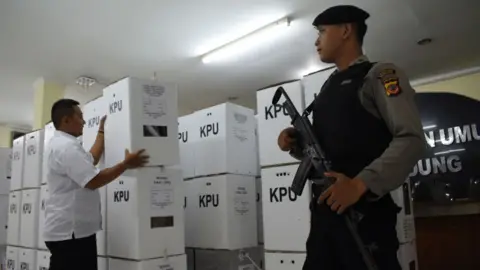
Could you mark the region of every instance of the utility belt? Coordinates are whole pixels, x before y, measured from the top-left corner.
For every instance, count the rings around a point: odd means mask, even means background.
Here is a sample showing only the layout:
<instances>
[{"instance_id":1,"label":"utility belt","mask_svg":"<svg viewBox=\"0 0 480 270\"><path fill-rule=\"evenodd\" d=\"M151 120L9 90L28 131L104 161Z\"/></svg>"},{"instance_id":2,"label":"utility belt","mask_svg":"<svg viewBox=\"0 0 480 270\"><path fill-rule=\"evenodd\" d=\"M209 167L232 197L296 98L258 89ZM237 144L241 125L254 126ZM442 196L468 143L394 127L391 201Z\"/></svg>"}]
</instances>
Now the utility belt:
<instances>
[{"instance_id":1,"label":"utility belt","mask_svg":"<svg viewBox=\"0 0 480 270\"><path fill-rule=\"evenodd\" d=\"M388 214L393 212L398 213L400 212L401 208L396 205L392 198L390 194L386 194L381 198L377 200L369 200L366 194L360 198L360 199L356 204L351 207L355 210L363 215L371 215L369 214L379 215ZM317 202L318 198L323 192L326 188L324 181L320 180L312 180L312 192L313 200L312 204Z\"/></svg>"}]
</instances>

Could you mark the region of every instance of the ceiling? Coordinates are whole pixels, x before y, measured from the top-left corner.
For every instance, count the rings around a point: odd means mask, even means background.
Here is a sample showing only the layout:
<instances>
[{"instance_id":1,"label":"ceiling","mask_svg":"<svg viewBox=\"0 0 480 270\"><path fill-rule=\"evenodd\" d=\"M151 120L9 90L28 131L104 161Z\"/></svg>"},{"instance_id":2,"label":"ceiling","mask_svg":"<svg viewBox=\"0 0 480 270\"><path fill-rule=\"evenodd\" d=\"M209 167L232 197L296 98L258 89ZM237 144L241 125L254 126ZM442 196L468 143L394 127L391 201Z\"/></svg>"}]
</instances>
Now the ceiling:
<instances>
[{"instance_id":1,"label":"ceiling","mask_svg":"<svg viewBox=\"0 0 480 270\"><path fill-rule=\"evenodd\" d=\"M316 34L311 25L313 18L326 7L342 3L356 4L370 12L369 29L365 43L365 51L372 60L392 61L405 69L412 79L480 65L480 36L476 27L480 26L480 1L464 0L449 1L445 0L353 0L349 1L315 0L205 0L199 1L171 0L55 0L30 1L20 0L1 0L0 5L0 123L30 126L33 119L33 83L36 78L42 77L67 85L67 94L85 101L99 94L103 86L128 75L150 79L156 71L158 80L178 83L180 112L184 113L225 101L230 97L237 97L237 103L255 107L255 90L271 84L298 77L301 70L320 65L313 46ZM287 15L293 19L291 26L277 37L231 62L203 64L196 53L198 49L251 30ZM87 91L74 86L75 79L82 75L94 77L101 84ZM435 41L424 48L415 44L422 37L431 37Z\"/></svg>"}]
</instances>

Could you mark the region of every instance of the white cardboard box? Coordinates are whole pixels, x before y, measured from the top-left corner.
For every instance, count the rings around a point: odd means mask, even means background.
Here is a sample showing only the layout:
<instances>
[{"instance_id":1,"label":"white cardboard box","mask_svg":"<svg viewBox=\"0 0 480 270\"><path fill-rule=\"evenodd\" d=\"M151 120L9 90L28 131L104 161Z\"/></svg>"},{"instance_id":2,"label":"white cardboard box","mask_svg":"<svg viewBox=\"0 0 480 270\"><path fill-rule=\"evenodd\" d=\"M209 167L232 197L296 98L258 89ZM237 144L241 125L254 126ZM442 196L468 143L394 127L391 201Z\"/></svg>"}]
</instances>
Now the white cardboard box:
<instances>
[{"instance_id":1,"label":"white cardboard box","mask_svg":"<svg viewBox=\"0 0 480 270\"><path fill-rule=\"evenodd\" d=\"M19 245L22 247L31 248L37 248L38 240L38 227L40 207L40 188L36 189L30 189L21 191L22 198L21 203L22 201L20 224L20 241Z\"/></svg>"},{"instance_id":2,"label":"white cardboard box","mask_svg":"<svg viewBox=\"0 0 480 270\"><path fill-rule=\"evenodd\" d=\"M149 166L164 165L174 165L179 163L178 124L177 120L178 116L177 87L164 85L154 81L131 78L125 78L105 88L103 94L108 107L108 118L105 129L105 161L108 168L124 160L124 150L137 151L141 149L146 149L149 156Z\"/></svg>"},{"instance_id":3,"label":"white cardboard box","mask_svg":"<svg viewBox=\"0 0 480 270\"><path fill-rule=\"evenodd\" d=\"M402 270L412 270L419 269L418 266L418 260L417 256L416 243L415 241L412 241L408 243L401 244L397 253L397 254Z\"/></svg>"},{"instance_id":4,"label":"white cardboard box","mask_svg":"<svg viewBox=\"0 0 480 270\"><path fill-rule=\"evenodd\" d=\"M402 208L401 212L397 216L397 235L400 243L407 243L415 240L416 236L414 216L413 209L413 203L411 195L410 181L406 181L401 187L391 193L392 197L394 201L398 206Z\"/></svg>"},{"instance_id":5,"label":"white cardboard box","mask_svg":"<svg viewBox=\"0 0 480 270\"><path fill-rule=\"evenodd\" d=\"M266 252L265 255L265 270L302 270L306 257L306 253L270 253Z\"/></svg>"},{"instance_id":6,"label":"white cardboard box","mask_svg":"<svg viewBox=\"0 0 480 270\"><path fill-rule=\"evenodd\" d=\"M195 114L190 114L178 118L179 128L178 137L180 153L180 160L183 173L183 178L186 179L193 178L195 175L195 165L194 148L192 142L192 137L196 127L195 118Z\"/></svg>"},{"instance_id":7,"label":"white cardboard box","mask_svg":"<svg viewBox=\"0 0 480 270\"><path fill-rule=\"evenodd\" d=\"M9 202L9 195L0 195L0 247L8 245L7 244L7 232L8 222Z\"/></svg>"},{"instance_id":8,"label":"white cardboard box","mask_svg":"<svg viewBox=\"0 0 480 270\"><path fill-rule=\"evenodd\" d=\"M25 135L25 156L24 167L27 169L24 169L23 184L23 188L36 188L40 187L42 179L43 159L44 145L44 130L38 130L33 132L32 132Z\"/></svg>"},{"instance_id":9,"label":"white cardboard box","mask_svg":"<svg viewBox=\"0 0 480 270\"><path fill-rule=\"evenodd\" d=\"M20 236L19 234L20 232L21 198L21 191L15 191L10 193L9 198L9 210L8 217L7 240L7 245L19 246Z\"/></svg>"},{"instance_id":10,"label":"white cardboard box","mask_svg":"<svg viewBox=\"0 0 480 270\"><path fill-rule=\"evenodd\" d=\"M118 259L114 259L110 258L109 261L109 269L116 270L187 270L186 254L181 255L171 256L166 259L162 258L155 259L142 261L130 261Z\"/></svg>"},{"instance_id":11,"label":"white cardboard box","mask_svg":"<svg viewBox=\"0 0 480 270\"><path fill-rule=\"evenodd\" d=\"M29 249L21 248L18 253L19 253L19 259L18 259L20 267L19 269L24 270L31 270L38 269L36 264L37 260L37 251L33 249Z\"/></svg>"},{"instance_id":12,"label":"white cardboard box","mask_svg":"<svg viewBox=\"0 0 480 270\"><path fill-rule=\"evenodd\" d=\"M100 257L100 255L97 259L97 265L98 265L97 269L100 270L109 270L108 265L108 259L105 257Z\"/></svg>"},{"instance_id":13,"label":"white cardboard box","mask_svg":"<svg viewBox=\"0 0 480 270\"><path fill-rule=\"evenodd\" d=\"M256 123L255 127L255 131L256 149L256 157L255 162L257 166L257 168L256 175L259 176L261 175L260 156L259 138L258 123L258 115L255 115L255 123Z\"/></svg>"},{"instance_id":14,"label":"white cardboard box","mask_svg":"<svg viewBox=\"0 0 480 270\"><path fill-rule=\"evenodd\" d=\"M327 80L333 72L334 72L335 68L331 68L314 73L307 76L302 79L302 82L304 86L305 98L305 106L307 106L311 104L315 98L320 92L322 87Z\"/></svg>"},{"instance_id":15,"label":"white cardboard box","mask_svg":"<svg viewBox=\"0 0 480 270\"><path fill-rule=\"evenodd\" d=\"M42 178L41 183L46 185L47 181L46 175L47 169L46 171L47 161L48 149L48 145L52 137L54 136L55 128L52 122L51 122L47 124L46 125L44 129L44 144L43 148L44 150L42 164Z\"/></svg>"},{"instance_id":16,"label":"white cardboard box","mask_svg":"<svg viewBox=\"0 0 480 270\"><path fill-rule=\"evenodd\" d=\"M42 185L40 189L39 217L38 226L38 240L37 245L38 249L43 250L47 250L43 236L44 227L45 223L45 212L46 200L47 200L49 196L49 192L48 185Z\"/></svg>"},{"instance_id":17,"label":"white cardboard box","mask_svg":"<svg viewBox=\"0 0 480 270\"><path fill-rule=\"evenodd\" d=\"M258 131L260 151L260 164L262 167L266 166L297 162L299 162L287 153L280 150L277 143L278 136L283 129L291 126L291 119L286 110L281 107L281 105L272 106L272 99L279 86L277 86L261 90L257 92ZM299 112L303 112L304 106L304 99L302 86L299 80L282 85ZM285 99L282 97L279 102L280 105Z\"/></svg>"},{"instance_id":18,"label":"white cardboard box","mask_svg":"<svg viewBox=\"0 0 480 270\"><path fill-rule=\"evenodd\" d=\"M108 209L107 214L107 234L108 256L137 260L142 260L161 257L166 249L169 255L183 254L185 250L185 232L183 203L184 199L183 181L181 177L181 170L177 169L157 167L147 167L129 172L107 186Z\"/></svg>"},{"instance_id":19,"label":"white cardboard box","mask_svg":"<svg viewBox=\"0 0 480 270\"><path fill-rule=\"evenodd\" d=\"M7 270L16 270L20 268L19 257L19 248L10 246L7 246L6 259L6 264Z\"/></svg>"},{"instance_id":20,"label":"white cardboard box","mask_svg":"<svg viewBox=\"0 0 480 270\"><path fill-rule=\"evenodd\" d=\"M195 270L209 270L213 269L226 270L253 270L258 269L254 266L260 267L263 264L262 259L262 251L260 247L253 248L249 248L244 250L207 250L199 249L195 250Z\"/></svg>"},{"instance_id":21,"label":"white cardboard box","mask_svg":"<svg viewBox=\"0 0 480 270\"><path fill-rule=\"evenodd\" d=\"M25 136L23 136L18 138L13 141L12 154L12 169L11 184L10 189L11 191L20 190L23 186L24 167L25 145Z\"/></svg>"},{"instance_id":22,"label":"white cardboard box","mask_svg":"<svg viewBox=\"0 0 480 270\"><path fill-rule=\"evenodd\" d=\"M253 110L231 103L225 103L195 112L194 115L196 126L192 135L192 139L194 147L195 165L195 177L226 173L248 175L256 176L257 166L255 160L256 150L255 133L255 121Z\"/></svg>"},{"instance_id":23,"label":"white cardboard box","mask_svg":"<svg viewBox=\"0 0 480 270\"><path fill-rule=\"evenodd\" d=\"M193 248L234 250L244 248L258 246L257 229L256 196L255 187L255 176L230 175L230 174L201 178L185 181L185 185L187 197L186 218L186 245Z\"/></svg>"},{"instance_id":24,"label":"white cardboard box","mask_svg":"<svg viewBox=\"0 0 480 270\"><path fill-rule=\"evenodd\" d=\"M40 270L47 270L49 269L50 261L50 257L51 255L49 251L37 251L37 269Z\"/></svg>"},{"instance_id":25,"label":"white cardboard box","mask_svg":"<svg viewBox=\"0 0 480 270\"><path fill-rule=\"evenodd\" d=\"M104 97L98 97L84 105L82 110L84 117L86 123L85 124L83 130L82 140L82 144L85 150L89 151L93 145L96 139L98 132L101 118L107 114L108 105L106 103ZM102 169L104 168L105 156L103 154L97 166Z\"/></svg>"},{"instance_id":26,"label":"white cardboard box","mask_svg":"<svg viewBox=\"0 0 480 270\"><path fill-rule=\"evenodd\" d=\"M256 195L257 209L257 216L258 240L259 244L263 244L264 242L263 229L263 210L262 201L263 203L262 194L262 182L261 177L257 177L256 180L256 191L257 197Z\"/></svg>"},{"instance_id":27,"label":"white cardboard box","mask_svg":"<svg viewBox=\"0 0 480 270\"><path fill-rule=\"evenodd\" d=\"M96 233L97 248L97 252L98 256L106 256L107 252L107 236L106 232L107 226L107 187L103 186L105 187L103 187L99 189L101 201L101 205L102 225L102 230Z\"/></svg>"},{"instance_id":28,"label":"white cardboard box","mask_svg":"<svg viewBox=\"0 0 480 270\"><path fill-rule=\"evenodd\" d=\"M299 165L285 166L262 169L262 188L263 210L264 238L264 243L266 251L306 251L305 245L310 229L310 214L309 205L311 197L310 185L307 182L301 198L294 194L290 187L294 176Z\"/></svg>"},{"instance_id":29,"label":"white cardboard box","mask_svg":"<svg viewBox=\"0 0 480 270\"><path fill-rule=\"evenodd\" d=\"M89 151L95 142L97 137L100 123L103 116L107 115L108 111L108 106L104 97L101 96L85 104L82 109L85 121L86 122L83 129L82 142L83 148L87 151ZM97 254L100 256L106 256L106 232L105 234L106 227L107 191L106 187L99 188L101 199L102 230L96 233L97 243ZM105 168L105 155L102 155L97 165L99 169Z\"/></svg>"}]
</instances>

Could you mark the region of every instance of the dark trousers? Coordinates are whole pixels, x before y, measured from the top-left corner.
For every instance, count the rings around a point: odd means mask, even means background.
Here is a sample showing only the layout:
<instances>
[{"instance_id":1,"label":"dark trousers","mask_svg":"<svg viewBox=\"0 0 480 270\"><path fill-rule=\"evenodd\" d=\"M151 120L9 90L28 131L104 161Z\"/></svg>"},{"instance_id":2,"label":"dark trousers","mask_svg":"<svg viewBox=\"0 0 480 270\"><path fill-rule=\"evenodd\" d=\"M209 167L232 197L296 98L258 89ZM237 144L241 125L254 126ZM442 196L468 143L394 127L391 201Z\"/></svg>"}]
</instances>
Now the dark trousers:
<instances>
[{"instance_id":1,"label":"dark trousers","mask_svg":"<svg viewBox=\"0 0 480 270\"><path fill-rule=\"evenodd\" d=\"M311 224L310 233L306 244L307 252L307 257L302 270L367 270L366 266L356 245L344 221L343 217L331 211L327 204L318 205L316 197L312 200L311 207ZM383 207L374 207L368 211L358 225L358 231L365 245L371 247L372 254L379 270L401 270L397 255L399 244L396 231L396 223L398 208L390 199L387 203L381 202Z\"/></svg>"},{"instance_id":2,"label":"dark trousers","mask_svg":"<svg viewBox=\"0 0 480 270\"><path fill-rule=\"evenodd\" d=\"M46 245L50 251L51 254L49 270L97 270L97 255L96 234L85 238L76 239L74 236L69 240L54 242L46 242Z\"/></svg>"}]
</instances>

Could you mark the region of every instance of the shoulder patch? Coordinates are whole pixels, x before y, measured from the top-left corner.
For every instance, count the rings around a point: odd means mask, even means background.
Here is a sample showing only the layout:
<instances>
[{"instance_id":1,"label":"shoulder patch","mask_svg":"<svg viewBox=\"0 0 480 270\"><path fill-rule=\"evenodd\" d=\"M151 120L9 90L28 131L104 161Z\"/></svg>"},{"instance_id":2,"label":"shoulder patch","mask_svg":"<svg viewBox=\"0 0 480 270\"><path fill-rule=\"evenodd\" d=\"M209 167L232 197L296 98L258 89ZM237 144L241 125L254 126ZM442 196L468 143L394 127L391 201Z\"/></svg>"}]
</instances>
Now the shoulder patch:
<instances>
[{"instance_id":1,"label":"shoulder patch","mask_svg":"<svg viewBox=\"0 0 480 270\"><path fill-rule=\"evenodd\" d=\"M401 89L399 83L399 79L397 78L388 78L383 80L382 80L385 90L387 96L391 97L399 95L401 93Z\"/></svg>"},{"instance_id":2,"label":"shoulder patch","mask_svg":"<svg viewBox=\"0 0 480 270\"><path fill-rule=\"evenodd\" d=\"M384 67L383 69L379 69L379 71L377 71L377 79L380 80L384 88L386 95L390 97L393 97L398 95L401 94L402 90L400 86L399 79L395 68L393 67Z\"/></svg>"}]
</instances>

